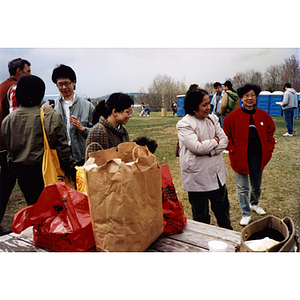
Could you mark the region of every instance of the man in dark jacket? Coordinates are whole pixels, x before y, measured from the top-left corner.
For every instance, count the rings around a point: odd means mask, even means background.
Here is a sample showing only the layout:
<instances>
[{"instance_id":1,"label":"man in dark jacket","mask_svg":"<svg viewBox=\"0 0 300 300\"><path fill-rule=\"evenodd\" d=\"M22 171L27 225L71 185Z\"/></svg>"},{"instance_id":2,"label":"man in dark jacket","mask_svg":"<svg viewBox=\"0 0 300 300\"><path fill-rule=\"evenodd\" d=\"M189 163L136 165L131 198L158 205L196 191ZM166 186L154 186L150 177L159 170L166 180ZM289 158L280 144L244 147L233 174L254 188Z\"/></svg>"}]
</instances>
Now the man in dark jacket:
<instances>
[{"instance_id":1,"label":"man in dark jacket","mask_svg":"<svg viewBox=\"0 0 300 300\"><path fill-rule=\"evenodd\" d=\"M6 80L0 84L0 129L1 131L2 122L9 113L9 102L7 96L9 89L19 81L22 76L27 75L31 75L31 64L26 60L19 58L9 61L8 66L10 77ZM2 137L0 132L0 236L10 231L2 228L1 223L5 213L6 207L10 197L12 191L15 185L16 180L16 176L9 168L7 162L7 152L4 145Z\"/></svg>"}]
</instances>

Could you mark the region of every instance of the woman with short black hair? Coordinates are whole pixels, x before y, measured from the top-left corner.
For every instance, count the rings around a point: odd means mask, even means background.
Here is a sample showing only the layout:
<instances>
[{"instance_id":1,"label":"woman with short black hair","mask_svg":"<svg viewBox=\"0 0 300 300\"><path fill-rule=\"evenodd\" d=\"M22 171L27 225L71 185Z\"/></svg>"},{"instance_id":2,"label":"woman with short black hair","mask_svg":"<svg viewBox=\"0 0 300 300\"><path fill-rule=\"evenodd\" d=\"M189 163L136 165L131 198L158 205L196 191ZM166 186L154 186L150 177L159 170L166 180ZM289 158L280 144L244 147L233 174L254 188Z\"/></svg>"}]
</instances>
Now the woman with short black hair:
<instances>
[{"instance_id":1,"label":"woman with short black hair","mask_svg":"<svg viewBox=\"0 0 300 300\"><path fill-rule=\"evenodd\" d=\"M226 185L226 177L228 174L225 163L222 156L222 152L226 148L228 140L221 127L217 116L213 114L209 116L210 106L210 101L207 91L200 89L198 86L194 87L191 86L185 97L184 106L186 116L177 123L176 127L178 132L179 144L179 152L181 172L184 190L188 192L189 201L192 208L193 220L209 224L210 223L209 204L209 199L211 204L211 208L217 220L218 225L223 228L232 229L230 220L228 195Z\"/></svg>"},{"instance_id":2,"label":"woman with short black hair","mask_svg":"<svg viewBox=\"0 0 300 300\"><path fill-rule=\"evenodd\" d=\"M248 225L251 220L251 209L261 215L266 213L259 205L259 201L261 192L262 172L272 156L275 145L275 140L273 136L276 129L273 121L268 113L255 107L257 98L262 89L258 86L253 84L247 84L237 90L237 92L242 102L242 106L228 115L225 119L223 128L228 138L228 146L230 162L235 174L238 196L242 214L240 225ZM251 183L250 200L249 204L249 178Z\"/></svg>"}]
</instances>

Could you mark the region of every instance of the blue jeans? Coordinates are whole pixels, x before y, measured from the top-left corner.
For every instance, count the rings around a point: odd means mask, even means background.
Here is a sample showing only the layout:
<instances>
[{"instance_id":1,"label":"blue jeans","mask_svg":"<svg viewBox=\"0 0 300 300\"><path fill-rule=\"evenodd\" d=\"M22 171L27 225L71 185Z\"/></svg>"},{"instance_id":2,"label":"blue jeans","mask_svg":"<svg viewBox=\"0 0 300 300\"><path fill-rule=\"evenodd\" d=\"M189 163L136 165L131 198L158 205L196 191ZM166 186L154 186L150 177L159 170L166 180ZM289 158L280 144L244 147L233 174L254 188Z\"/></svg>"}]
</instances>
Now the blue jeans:
<instances>
[{"instance_id":1,"label":"blue jeans","mask_svg":"<svg viewBox=\"0 0 300 300\"><path fill-rule=\"evenodd\" d=\"M0 153L0 224L1 224L6 208L8 202L12 191L15 185L16 181L16 175L9 167L7 161L7 151L3 151L1 152Z\"/></svg>"},{"instance_id":2,"label":"blue jeans","mask_svg":"<svg viewBox=\"0 0 300 300\"><path fill-rule=\"evenodd\" d=\"M238 196L242 214L242 216L251 216L251 213L249 201L249 182L248 178L250 178L251 189L250 194L250 201L251 205L258 205L261 192L262 174L260 170L261 166L261 155L257 155L253 156L248 156L249 175L245 174L241 174L234 171L235 176Z\"/></svg>"},{"instance_id":3,"label":"blue jeans","mask_svg":"<svg viewBox=\"0 0 300 300\"><path fill-rule=\"evenodd\" d=\"M284 110L284 114L285 118L286 126L289 134L293 134L294 130L294 114L295 108L291 108Z\"/></svg>"}]
</instances>

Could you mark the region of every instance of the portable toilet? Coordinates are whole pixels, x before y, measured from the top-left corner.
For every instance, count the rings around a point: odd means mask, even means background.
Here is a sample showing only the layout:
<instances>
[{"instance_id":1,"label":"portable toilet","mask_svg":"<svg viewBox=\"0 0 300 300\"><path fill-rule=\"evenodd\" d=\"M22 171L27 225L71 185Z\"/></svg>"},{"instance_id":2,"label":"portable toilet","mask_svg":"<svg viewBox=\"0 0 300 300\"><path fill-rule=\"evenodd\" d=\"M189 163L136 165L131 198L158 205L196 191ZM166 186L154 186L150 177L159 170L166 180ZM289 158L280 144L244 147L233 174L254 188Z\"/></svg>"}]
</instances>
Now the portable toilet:
<instances>
[{"instance_id":1,"label":"portable toilet","mask_svg":"<svg viewBox=\"0 0 300 300\"><path fill-rule=\"evenodd\" d=\"M272 116L283 116L282 109L281 105L277 104L278 103L282 102L283 98L283 94L285 94L281 91L274 91L270 96L270 103L269 114Z\"/></svg>"},{"instance_id":2,"label":"portable toilet","mask_svg":"<svg viewBox=\"0 0 300 300\"><path fill-rule=\"evenodd\" d=\"M298 120L299 117L300 111L300 102L299 104L300 98L300 93L297 93L297 109L295 114Z\"/></svg>"},{"instance_id":3,"label":"portable toilet","mask_svg":"<svg viewBox=\"0 0 300 300\"><path fill-rule=\"evenodd\" d=\"M270 97L271 93L267 91L263 91L258 95L256 103L256 107L265 111L268 113L269 113L269 105Z\"/></svg>"},{"instance_id":4,"label":"portable toilet","mask_svg":"<svg viewBox=\"0 0 300 300\"><path fill-rule=\"evenodd\" d=\"M184 103L185 95L178 95L177 98L177 115L178 117L182 117L185 116Z\"/></svg>"}]
</instances>

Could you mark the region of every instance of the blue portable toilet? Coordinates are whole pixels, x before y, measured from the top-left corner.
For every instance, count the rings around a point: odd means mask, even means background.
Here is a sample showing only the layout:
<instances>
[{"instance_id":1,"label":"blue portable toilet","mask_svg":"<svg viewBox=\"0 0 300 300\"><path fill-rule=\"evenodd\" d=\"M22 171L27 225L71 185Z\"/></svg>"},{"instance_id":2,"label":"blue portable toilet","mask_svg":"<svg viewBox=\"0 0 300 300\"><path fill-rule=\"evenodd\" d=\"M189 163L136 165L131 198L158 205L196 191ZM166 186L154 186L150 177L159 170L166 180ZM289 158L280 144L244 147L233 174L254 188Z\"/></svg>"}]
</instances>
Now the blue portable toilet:
<instances>
[{"instance_id":1,"label":"blue portable toilet","mask_svg":"<svg viewBox=\"0 0 300 300\"><path fill-rule=\"evenodd\" d=\"M269 114L272 116L282 116L282 109L281 105L277 104L278 103L282 102L283 98L283 94L285 94L281 91L274 91L270 96L270 101Z\"/></svg>"},{"instance_id":2,"label":"blue portable toilet","mask_svg":"<svg viewBox=\"0 0 300 300\"><path fill-rule=\"evenodd\" d=\"M298 119L299 118L300 110L300 102L299 104L300 97L300 93L297 93L297 101L298 99L297 104L297 108L295 114L295 115L297 118Z\"/></svg>"},{"instance_id":3,"label":"blue portable toilet","mask_svg":"<svg viewBox=\"0 0 300 300\"><path fill-rule=\"evenodd\" d=\"M263 91L258 95L256 103L256 107L265 111L268 113L269 113L269 105L270 97L271 93L267 91Z\"/></svg>"},{"instance_id":4,"label":"blue portable toilet","mask_svg":"<svg viewBox=\"0 0 300 300\"><path fill-rule=\"evenodd\" d=\"M184 102L185 96L186 95L178 95L177 98L177 115L178 117L182 117L185 116Z\"/></svg>"}]
</instances>

